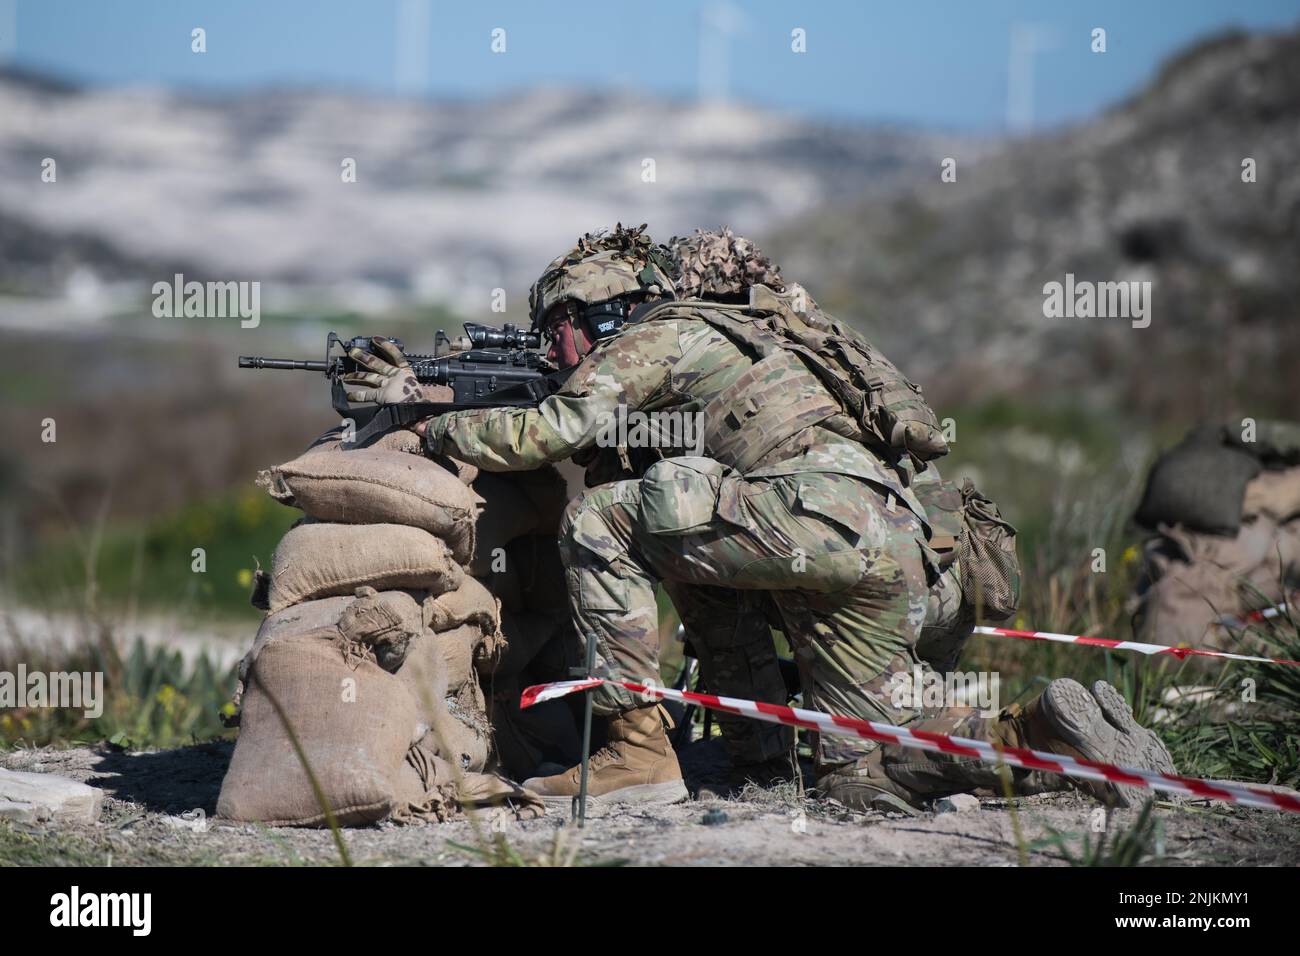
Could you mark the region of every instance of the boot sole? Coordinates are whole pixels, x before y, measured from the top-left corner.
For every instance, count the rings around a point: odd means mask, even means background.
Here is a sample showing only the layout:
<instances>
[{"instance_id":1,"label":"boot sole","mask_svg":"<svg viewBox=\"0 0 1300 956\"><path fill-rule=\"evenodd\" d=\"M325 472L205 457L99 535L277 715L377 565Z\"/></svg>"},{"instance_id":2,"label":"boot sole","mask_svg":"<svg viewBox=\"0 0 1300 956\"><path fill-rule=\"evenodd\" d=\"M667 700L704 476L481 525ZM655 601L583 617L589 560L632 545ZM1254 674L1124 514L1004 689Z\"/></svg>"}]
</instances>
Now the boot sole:
<instances>
[{"instance_id":1,"label":"boot sole","mask_svg":"<svg viewBox=\"0 0 1300 956\"><path fill-rule=\"evenodd\" d=\"M1137 723L1128 703L1116 688L1104 681L1097 681L1092 688L1092 695L1097 701L1106 720L1120 732L1115 751L1115 762L1128 767L1172 774L1177 772L1167 748L1155 733ZM1123 806L1136 806L1157 795L1143 788L1116 786Z\"/></svg>"},{"instance_id":2,"label":"boot sole","mask_svg":"<svg viewBox=\"0 0 1300 956\"><path fill-rule=\"evenodd\" d=\"M623 804L639 805L656 804L672 804L682 802L690 798L683 779L664 783L636 785L619 789L603 795L588 794L588 805L607 806ZM568 808L577 799L576 795L542 795L542 799L547 807Z\"/></svg>"},{"instance_id":3,"label":"boot sole","mask_svg":"<svg viewBox=\"0 0 1300 956\"><path fill-rule=\"evenodd\" d=\"M1098 701L1078 682L1068 678L1053 680L1043 693L1040 704L1044 716L1056 730L1060 738L1085 759L1095 762L1114 763L1116 747L1122 734L1107 722ZM1115 801L1115 787L1101 782L1076 779L1072 781L1102 801L1111 802Z\"/></svg>"}]
</instances>

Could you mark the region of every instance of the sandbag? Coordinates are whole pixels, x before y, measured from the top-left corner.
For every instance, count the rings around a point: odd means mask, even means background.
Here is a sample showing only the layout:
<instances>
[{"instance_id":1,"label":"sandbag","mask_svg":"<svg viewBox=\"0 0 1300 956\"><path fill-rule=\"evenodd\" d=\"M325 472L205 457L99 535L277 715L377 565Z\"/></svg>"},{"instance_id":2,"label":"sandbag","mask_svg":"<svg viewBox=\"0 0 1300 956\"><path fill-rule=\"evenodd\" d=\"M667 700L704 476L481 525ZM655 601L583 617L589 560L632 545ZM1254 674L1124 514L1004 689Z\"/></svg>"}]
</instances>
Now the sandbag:
<instances>
[{"instance_id":1,"label":"sandbag","mask_svg":"<svg viewBox=\"0 0 1300 956\"><path fill-rule=\"evenodd\" d=\"M477 627L469 625L457 631L439 635L427 630L412 642L403 665L397 672L398 677L416 702L422 725L427 729L434 722L433 710L443 706L443 701L452 687L458 688L472 673L472 660L473 648L480 638ZM455 659L461 645L464 645L464 665ZM453 669L456 683L452 685Z\"/></svg>"},{"instance_id":2,"label":"sandbag","mask_svg":"<svg viewBox=\"0 0 1300 956\"><path fill-rule=\"evenodd\" d=\"M396 672L423 707L431 693L434 698L458 694L463 687L477 680L486 648L491 642L492 636L481 632L477 625L467 624L438 633L427 630L410 644L404 663Z\"/></svg>"},{"instance_id":3,"label":"sandbag","mask_svg":"<svg viewBox=\"0 0 1300 956\"><path fill-rule=\"evenodd\" d=\"M568 498L567 485L555 467L550 465L531 471L503 473L481 472L472 487L484 501L477 523L475 556L468 566L471 573L478 575L488 574L495 559L501 556L511 541L523 535L540 534L555 536Z\"/></svg>"},{"instance_id":4,"label":"sandbag","mask_svg":"<svg viewBox=\"0 0 1300 956\"><path fill-rule=\"evenodd\" d=\"M457 771L445 760L418 742L410 748L399 775L397 793L400 805L392 814L395 821L405 823L432 821L443 822L454 818L463 807L498 808L516 819L531 819L544 815L544 803L539 796L496 774Z\"/></svg>"},{"instance_id":5,"label":"sandbag","mask_svg":"<svg viewBox=\"0 0 1300 956\"><path fill-rule=\"evenodd\" d=\"M1282 596L1276 549L1278 525L1263 517L1244 522L1235 536L1212 535L1168 527L1144 545L1142 572L1138 584L1139 605L1135 617L1135 630L1154 643L1203 647L1222 647L1232 638L1225 630L1212 626L1222 617L1237 617L1252 607L1264 606Z\"/></svg>"},{"instance_id":6,"label":"sandbag","mask_svg":"<svg viewBox=\"0 0 1300 956\"><path fill-rule=\"evenodd\" d=\"M1237 535L1230 537L1195 533L1169 527L1145 545L1143 568L1138 584L1135 630L1152 642L1251 652L1251 634L1214 626L1221 617L1239 618L1249 612L1272 606L1300 587L1300 520L1277 524L1262 514L1244 521Z\"/></svg>"},{"instance_id":7,"label":"sandbag","mask_svg":"<svg viewBox=\"0 0 1300 956\"><path fill-rule=\"evenodd\" d=\"M422 437L408 429L395 429L376 437L366 445L366 450L394 451L423 456L424 450ZM343 448L341 440L342 426L335 426L318 438L308 447L307 451L326 451L335 452L360 450Z\"/></svg>"},{"instance_id":8,"label":"sandbag","mask_svg":"<svg viewBox=\"0 0 1300 956\"><path fill-rule=\"evenodd\" d=\"M491 634L499 629L499 603L483 583L471 576L465 574L460 583L453 589L430 596L424 603L425 622L428 627L435 631L442 631L457 627L468 622L476 624L486 633Z\"/></svg>"},{"instance_id":9,"label":"sandbag","mask_svg":"<svg viewBox=\"0 0 1300 956\"><path fill-rule=\"evenodd\" d=\"M482 500L454 475L428 459L401 452L370 448L332 453L317 451L307 453L290 462L259 473L258 481L276 501L302 509L308 516L323 521L357 525L393 523L421 529L445 541L458 561L465 564L474 555L475 523Z\"/></svg>"},{"instance_id":10,"label":"sandbag","mask_svg":"<svg viewBox=\"0 0 1300 956\"><path fill-rule=\"evenodd\" d=\"M1193 563L1178 563L1143 592L1134 619L1134 629L1141 639L1152 643L1200 647L1217 646L1218 641L1212 625L1222 616L1239 614L1240 608L1235 580L1221 568L1205 561Z\"/></svg>"},{"instance_id":11,"label":"sandbag","mask_svg":"<svg viewBox=\"0 0 1300 956\"><path fill-rule=\"evenodd\" d=\"M404 661L409 644L423 630L423 612L421 607L407 592L395 591L377 592L373 587L363 586L356 590L356 599L344 608L337 625L343 640L368 648L380 666L389 673L395 673Z\"/></svg>"},{"instance_id":12,"label":"sandbag","mask_svg":"<svg viewBox=\"0 0 1300 956\"><path fill-rule=\"evenodd\" d=\"M462 772L480 772L487 764L491 751L491 730L484 713L466 717L448 713L440 716L420 740L421 746L442 758Z\"/></svg>"},{"instance_id":13,"label":"sandbag","mask_svg":"<svg viewBox=\"0 0 1300 956\"><path fill-rule=\"evenodd\" d=\"M1256 423L1251 441L1244 440L1248 432L1242 427L1229 427L1226 431L1228 441L1236 447L1252 455L1267 465L1275 467L1288 467L1300 465L1300 423L1277 420L1261 420Z\"/></svg>"},{"instance_id":14,"label":"sandbag","mask_svg":"<svg viewBox=\"0 0 1300 956\"><path fill-rule=\"evenodd\" d=\"M273 640L317 630L336 624L344 608L355 599L352 594L303 602L269 614L263 619L251 647L240 662L238 672L241 683L246 682L248 669L266 645Z\"/></svg>"},{"instance_id":15,"label":"sandbag","mask_svg":"<svg viewBox=\"0 0 1300 956\"><path fill-rule=\"evenodd\" d=\"M1261 472L1259 460L1239 449L1225 444L1223 429L1204 426L1194 430L1178 445L1162 454L1152 467L1135 520L1141 526L1154 530L1163 525L1180 525L1191 530L1214 534L1233 535L1240 528L1246 485Z\"/></svg>"},{"instance_id":16,"label":"sandbag","mask_svg":"<svg viewBox=\"0 0 1300 956\"><path fill-rule=\"evenodd\" d=\"M330 628L338 624L346 609L357 601L356 596L338 596L300 603L267 615L262 621L252 645L240 661L237 670L237 683L231 702L236 709L240 708L247 683L249 669L264 647L271 641L298 634ZM427 592L387 591L376 593L374 598L389 605L389 613L399 619L410 619L414 614L414 623L422 622L421 602L427 597ZM372 634L358 633L358 624L349 625L349 640L385 644L397 636L391 632L381 632L377 626ZM402 661L384 652L384 660L377 660L384 669L394 673ZM331 638L342 635L336 630L328 634ZM360 588L357 593L374 591L370 588ZM237 721L226 720L232 727Z\"/></svg>"},{"instance_id":17,"label":"sandbag","mask_svg":"<svg viewBox=\"0 0 1300 956\"><path fill-rule=\"evenodd\" d=\"M400 428L381 434L366 444L365 449L396 451L424 457L425 451L423 438L410 430ZM306 451L327 451L336 452L357 450L343 448L341 441L342 426L336 426L317 438ZM445 459L455 466L458 479L464 484L472 485L480 473L476 466L449 457Z\"/></svg>"},{"instance_id":18,"label":"sandbag","mask_svg":"<svg viewBox=\"0 0 1300 956\"><path fill-rule=\"evenodd\" d=\"M1242 512L1244 517L1264 516L1281 523L1300 517L1300 467L1282 469L1265 469L1246 485Z\"/></svg>"},{"instance_id":19,"label":"sandbag","mask_svg":"<svg viewBox=\"0 0 1300 956\"><path fill-rule=\"evenodd\" d=\"M327 820L271 698L275 699L295 733L327 802L341 826L364 825L387 817L394 805L398 773L419 729L415 703L397 678L366 659L347 660L329 634L337 629L324 629L324 633L311 631L268 643L256 660L245 700L240 734L217 803L218 816L231 820L289 826L324 826Z\"/></svg>"},{"instance_id":20,"label":"sandbag","mask_svg":"<svg viewBox=\"0 0 1300 956\"><path fill-rule=\"evenodd\" d=\"M309 600L354 592L357 587L367 585L379 590L415 589L437 594L459 587L465 576L446 545L425 530L393 524L359 525L311 522L291 529L281 540L273 556L269 604L272 612Z\"/></svg>"},{"instance_id":21,"label":"sandbag","mask_svg":"<svg viewBox=\"0 0 1300 956\"><path fill-rule=\"evenodd\" d=\"M416 703L420 726L432 751L452 762L459 770L479 770L485 766L490 752L490 736L485 704L473 665L475 653L484 640L475 625L463 625L458 628L440 633L426 631L412 643L404 663L396 674L409 695Z\"/></svg>"}]
</instances>

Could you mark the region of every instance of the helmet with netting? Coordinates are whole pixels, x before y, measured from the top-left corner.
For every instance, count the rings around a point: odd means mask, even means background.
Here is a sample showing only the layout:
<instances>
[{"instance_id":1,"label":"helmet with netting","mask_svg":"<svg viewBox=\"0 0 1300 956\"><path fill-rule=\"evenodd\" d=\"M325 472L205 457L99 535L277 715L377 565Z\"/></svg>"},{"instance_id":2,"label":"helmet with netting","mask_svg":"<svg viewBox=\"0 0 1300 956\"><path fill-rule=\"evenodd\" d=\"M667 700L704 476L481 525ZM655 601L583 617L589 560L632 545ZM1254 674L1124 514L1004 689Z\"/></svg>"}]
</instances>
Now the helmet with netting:
<instances>
[{"instance_id":1,"label":"helmet with netting","mask_svg":"<svg viewBox=\"0 0 1300 956\"><path fill-rule=\"evenodd\" d=\"M677 293L682 298L720 299L746 296L750 287L761 284L781 293L786 287L777 266L748 239L735 235L728 227L718 231L696 230L694 234L686 237L672 237L668 245L677 273Z\"/></svg>"},{"instance_id":2,"label":"helmet with netting","mask_svg":"<svg viewBox=\"0 0 1300 956\"><path fill-rule=\"evenodd\" d=\"M645 225L625 229L619 223L613 230L585 234L569 251L552 261L530 290L529 305L533 328L540 330L545 317L555 305L568 302L588 307L633 294L672 295L674 288L671 263L665 248L654 243L645 232Z\"/></svg>"}]
</instances>

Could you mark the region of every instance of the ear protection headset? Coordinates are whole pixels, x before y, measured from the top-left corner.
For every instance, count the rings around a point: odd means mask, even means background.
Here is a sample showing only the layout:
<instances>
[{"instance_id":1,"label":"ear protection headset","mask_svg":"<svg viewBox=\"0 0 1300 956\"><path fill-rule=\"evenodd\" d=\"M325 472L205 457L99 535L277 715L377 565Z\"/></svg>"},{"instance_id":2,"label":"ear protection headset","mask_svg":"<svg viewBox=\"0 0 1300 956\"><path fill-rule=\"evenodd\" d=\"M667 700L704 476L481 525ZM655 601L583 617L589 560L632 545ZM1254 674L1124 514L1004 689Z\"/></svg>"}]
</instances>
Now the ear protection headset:
<instances>
[{"instance_id":1,"label":"ear protection headset","mask_svg":"<svg viewBox=\"0 0 1300 956\"><path fill-rule=\"evenodd\" d=\"M581 319L591 341L596 342L609 338L619 333L627 323L636 321L637 313L651 303L642 303L632 304L623 296L588 306L581 313ZM663 297L669 299L676 298L670 292Z\"/></svg>"}]
</instances>

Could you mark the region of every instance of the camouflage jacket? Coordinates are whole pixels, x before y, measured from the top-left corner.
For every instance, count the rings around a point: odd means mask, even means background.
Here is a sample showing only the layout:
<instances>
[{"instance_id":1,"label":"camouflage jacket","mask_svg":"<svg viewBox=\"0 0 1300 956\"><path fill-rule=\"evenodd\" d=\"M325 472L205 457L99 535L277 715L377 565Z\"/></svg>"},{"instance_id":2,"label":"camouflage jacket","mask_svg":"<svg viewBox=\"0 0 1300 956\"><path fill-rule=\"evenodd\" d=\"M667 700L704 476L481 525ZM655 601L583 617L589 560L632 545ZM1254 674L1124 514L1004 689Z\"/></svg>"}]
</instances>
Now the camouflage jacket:
<instances>
[{"instance_id":1,"label":"camouflage jacket","mask_svg":"<svg viewBox=\"0 0 1300 956\"><path fill-rule=\"evenodd\" d=\"M728 338L701 319L672 312L631 327L598 345L576 368L564 388L534 408L496 408L449 413L429 422L425 448L491 471L525 470L563 459L606 445L619 432L610 425L634 412L698 413L754 364L751 358ZM855 476L888 488L924 521L925 513L910 489L907 473L886 463L861 444L821 427L806 428L788 454L770 455L745 475L751 479L810 472L823 472ZM664 456L686 453L715 457L706 441L702 449L664 449ZM805 370L813 388L821 389L812 373Z\"/></svg>"}]
</instances>

